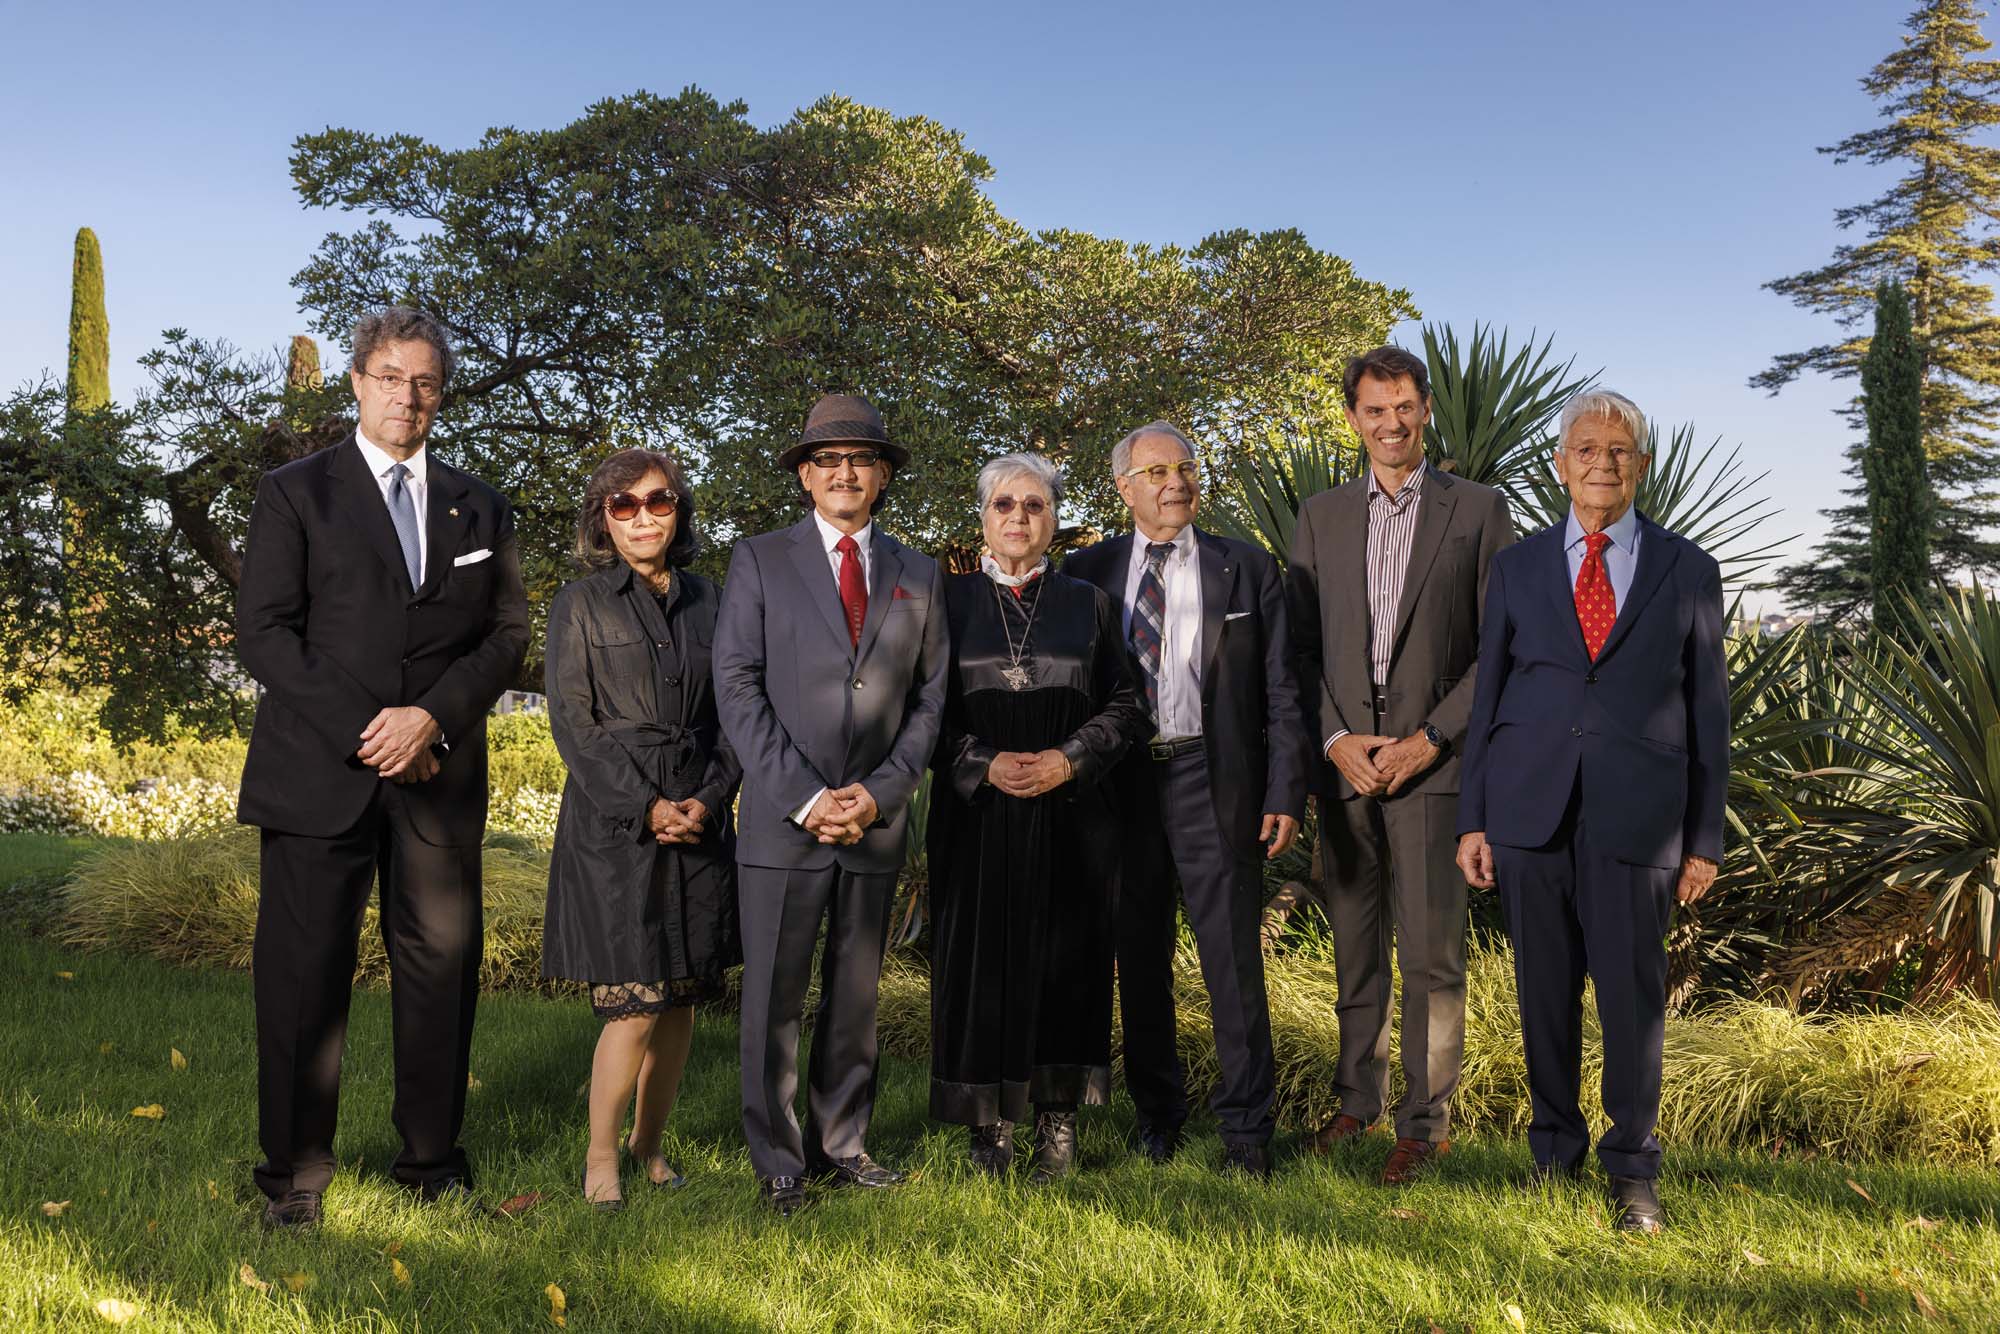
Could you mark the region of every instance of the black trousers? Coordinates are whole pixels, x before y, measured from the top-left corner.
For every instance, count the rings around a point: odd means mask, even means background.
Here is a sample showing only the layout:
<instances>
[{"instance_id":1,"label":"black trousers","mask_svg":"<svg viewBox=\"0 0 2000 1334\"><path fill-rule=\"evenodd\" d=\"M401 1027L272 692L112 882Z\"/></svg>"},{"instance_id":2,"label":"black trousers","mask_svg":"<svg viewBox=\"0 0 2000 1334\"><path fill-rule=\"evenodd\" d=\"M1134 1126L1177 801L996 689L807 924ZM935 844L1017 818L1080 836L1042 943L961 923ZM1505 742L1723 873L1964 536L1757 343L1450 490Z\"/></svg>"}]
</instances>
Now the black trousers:
<instances>
[{"instance_id":1,"label":"black trousers","mask_svg":"<svg viewBox=\"0 0 2000 1334\"><path fill-rule=\"evenodd\" d=\"M1172 981L1178 901L1184 899L1210 1000L1220 1079L1211 1101L1224 1142L1264 1144L1273 1136L1275 1075L1261 943L1263 886L1261 865L1240 859L1226 844L1214 813L1206 754L1197 750L1168 760L1138 762L1139 780L1120 793L1127 849L1116 914L1117 970L1126 1083L1142 1121L1163 1129L1177 1128L1188 1115L1185 1074L1178 1052Z\"/></svg>"},{"instance_id":2,"label":"black trousers","mask_svg":"<svg viewBox=\"0 0 2000 1334\"><path fill-rule=\"evenodd\" d=\"M385 782L355 828L330 838L262 831L259 911L252 953L258 1054L259 1136L265 1158L253 1173L261 1190L274 1199L291 1190L325 1190L333 1174L339 1080L360 929L371 890L379 887L379 917L391 970L395 1091L392 1118L403 1145L390 1170L395 1180L412 1186L455 1176L470 1184L470 1170L458 1140L463 1122L483 938L480 850L476 847L439 847L416 834L399 789Z\"/></svg>"},{"instance_id":3,"label":"black trousers","mask_svg":"<svg viewBox=\"0 0 2000 1334\"><path fill-rule=\"evenodd\" d=\"M835 866L815 871L738 865L739 906L745 960L742 981L740 1056L743 1122L752 1164L760 1179L800 1176L830 1158L846 1158L863 1152L878 1080L877 991L896 873L858 874ZM795 1108L798 1040L821 920L827 924L820 968L820 993L808 1070L807 1119L802 1130Z\"/></svg>"},{"instance_id":4,"label":"black trousers","mask_svg":"<svg viewBox=\"0 0 2000 1334\"><path fill-rule=\"evenodd\" d=\"M1662 1150L1655 1133L1661 1089L1666 987L1665 942L1679 871L1625 864L1592 840L1577 792L1550 844L1531 849L1495 845L1495 873L1513 953L1532 1107L1529 1142L1537 1163L1576 1167L1590 1149L1590 1131L1580 1107L1583 990L1586 976L1594 983L1603 1044L1602 1101L1611 1125L1597 1145L1599 1160L1612 1175L1656 1178Z\"/></svg>"}]
</instances>

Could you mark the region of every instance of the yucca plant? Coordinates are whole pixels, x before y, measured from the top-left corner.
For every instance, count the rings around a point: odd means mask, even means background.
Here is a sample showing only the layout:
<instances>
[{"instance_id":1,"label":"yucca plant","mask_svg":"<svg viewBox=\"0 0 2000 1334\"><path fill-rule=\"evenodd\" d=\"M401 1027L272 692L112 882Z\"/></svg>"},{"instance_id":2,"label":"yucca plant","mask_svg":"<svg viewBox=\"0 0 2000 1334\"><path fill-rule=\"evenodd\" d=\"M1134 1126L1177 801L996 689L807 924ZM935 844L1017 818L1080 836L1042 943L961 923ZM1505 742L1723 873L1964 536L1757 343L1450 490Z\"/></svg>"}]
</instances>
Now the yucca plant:
<instances>
[{"instance_id":1,"label":"yucca plant","mask_svg":"<svg viewBox=\"0 0 2000 1334\"><path fill-rule=\"evenodd\" d=\"M1303 424L1282 429L1272 443L1264 447L1246 445L1236 453L1233 464L1233 493L1225 503L1204 511L1204 519L1226 536L1264 546L1282 562L1287 559L1301 506L1312 496L1360 476L1364 455L1358 447L1340 440L1332 429Z\"/></svg>"},{"instance_id":2,"label":"yucca plant","mask_svg":"<svg viewBox=\"0 0 2000 1334\"><path fill-rule=\"evenodd\" d=\"M1596 377L1573 375L1574 359L1556 365L1552 359L1553 337L1536 346L1532 334L1524 346L1510 352L1508 335L1476 322L1468 345L1449 326L1424 325L1423 334L1432 398L1432 416L1424 435L1431 463L1472 481L1511 490L1517 478L1538 466L1550 447L1549 428L1564 406Z\"/></svg>"}]
</instances>

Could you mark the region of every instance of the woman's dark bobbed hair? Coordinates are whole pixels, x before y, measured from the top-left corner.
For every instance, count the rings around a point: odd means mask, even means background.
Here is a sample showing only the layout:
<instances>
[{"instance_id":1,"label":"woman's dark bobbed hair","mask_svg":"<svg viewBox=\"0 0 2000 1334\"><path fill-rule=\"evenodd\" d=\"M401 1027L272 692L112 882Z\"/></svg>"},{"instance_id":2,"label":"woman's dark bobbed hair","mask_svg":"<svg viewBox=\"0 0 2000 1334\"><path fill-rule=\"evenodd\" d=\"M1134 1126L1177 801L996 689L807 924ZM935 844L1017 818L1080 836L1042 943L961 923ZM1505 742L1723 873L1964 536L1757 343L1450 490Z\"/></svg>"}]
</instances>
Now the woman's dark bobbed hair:
<instances>
[{"instance_id":1,"label":"woman's dark bobbed hair","mask_svg":"<svg viewBox=\"0 0 2000 1334\"><path fill-rule=\"evenodd\" d=\"M701 550L694 495L679 464L667 453L630 447L612 454L599 464L587 483L579 514L573 556L578 565L591 570L608 568L621 559L609 532L605 504L612 495L629 490L651 471L660 471L677 500L677 523L674 537L664 556L669 567L681 568L692 562Z\"/></svg>"}]
</instances>

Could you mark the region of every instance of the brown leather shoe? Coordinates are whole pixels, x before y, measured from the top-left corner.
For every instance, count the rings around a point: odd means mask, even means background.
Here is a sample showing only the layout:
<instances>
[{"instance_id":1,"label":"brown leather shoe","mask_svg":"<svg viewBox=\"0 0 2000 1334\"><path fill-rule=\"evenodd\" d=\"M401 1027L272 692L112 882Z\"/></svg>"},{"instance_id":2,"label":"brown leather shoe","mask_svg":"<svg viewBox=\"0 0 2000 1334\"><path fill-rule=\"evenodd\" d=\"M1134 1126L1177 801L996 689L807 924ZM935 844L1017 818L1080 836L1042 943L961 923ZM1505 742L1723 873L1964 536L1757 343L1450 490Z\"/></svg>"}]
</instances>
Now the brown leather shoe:
<instances>
[{"instance_id":1,"label":"brown leather shoe","mask_svg":"<svg viewBox=\"0 0 2000 1334\"><path fill-rule=\"evenodd\" d=\"M1343 1113L1337 1115L1309 1135L1306 1141L1306 1147L1315 1154L1326 1154L1338 1145L1356 1138L1367 1131L1367 1125L1356 1117Z\"/></svg>"},{"instance_id":2,"label":"brown leather shoe","mask_svg":"<svg viewBox=\"0 0 2000 1334\"><path fill-rule=\"evenodd\" d=\"M1417 1139L1399 1138L1383 1169L1380 1179L1382 1185L1397 1186L1410 1184L1428 1168L1429 1164L1449 1151L1450 1141L1432 1141Z\"/></svg>"}]
</instances>

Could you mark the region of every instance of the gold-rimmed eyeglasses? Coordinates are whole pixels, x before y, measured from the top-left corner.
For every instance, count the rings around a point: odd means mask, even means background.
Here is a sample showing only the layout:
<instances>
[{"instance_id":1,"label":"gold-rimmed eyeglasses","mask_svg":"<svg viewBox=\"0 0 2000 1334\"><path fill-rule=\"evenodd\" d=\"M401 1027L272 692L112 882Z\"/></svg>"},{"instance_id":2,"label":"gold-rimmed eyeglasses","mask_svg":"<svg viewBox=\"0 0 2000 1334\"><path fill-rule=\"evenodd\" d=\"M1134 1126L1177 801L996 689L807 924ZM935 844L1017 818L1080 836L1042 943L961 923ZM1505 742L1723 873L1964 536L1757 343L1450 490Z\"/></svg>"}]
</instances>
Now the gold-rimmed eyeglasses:
<instances>
[{"instance_id":1,"label":"gold-rimmed eyeglasses","mask_svg":"<svg viewBox=\"0 0 2000 1334\"><path fill-rule=\"evenodd\" d=\"M440 397L444 387L440 380L428 376L408 377L397 374L378 374L360 370L358 373L377 382L382 392L394 397L407 386L422 400L431 401Z\"/></svg>"},{"instance_id":2,"label":"gold-rimmed eyeglasses","mask_svg":"<svg viewBox=\"0 0 2000 1334\"><path fill-rule=\"evenodd\" d=\"M1137 478L1142 477L1154 486L1164 486L1170 477L1176 477L1191 486L1199 484L1201 473L1200 462L1190 457L1175 464L1159 463L1151 465L1130 468L1121 475L1127 478Z\"/></svg>"}]
</instances>

